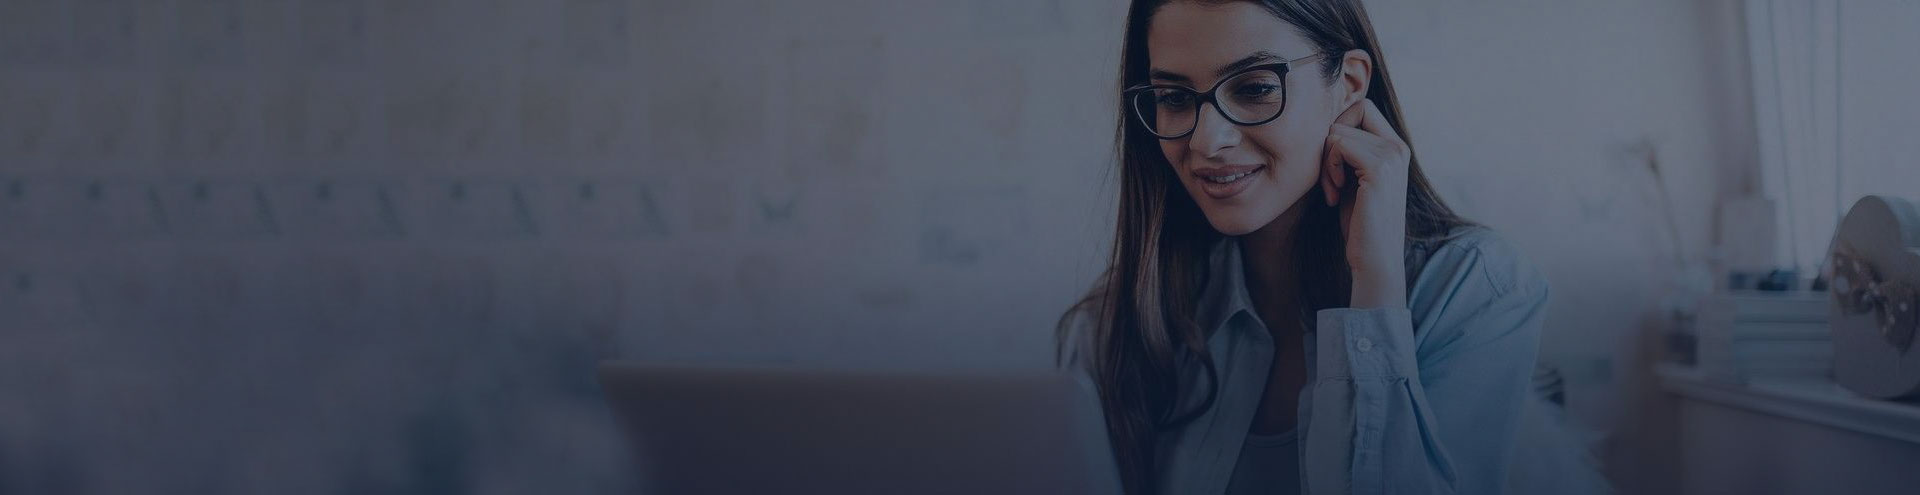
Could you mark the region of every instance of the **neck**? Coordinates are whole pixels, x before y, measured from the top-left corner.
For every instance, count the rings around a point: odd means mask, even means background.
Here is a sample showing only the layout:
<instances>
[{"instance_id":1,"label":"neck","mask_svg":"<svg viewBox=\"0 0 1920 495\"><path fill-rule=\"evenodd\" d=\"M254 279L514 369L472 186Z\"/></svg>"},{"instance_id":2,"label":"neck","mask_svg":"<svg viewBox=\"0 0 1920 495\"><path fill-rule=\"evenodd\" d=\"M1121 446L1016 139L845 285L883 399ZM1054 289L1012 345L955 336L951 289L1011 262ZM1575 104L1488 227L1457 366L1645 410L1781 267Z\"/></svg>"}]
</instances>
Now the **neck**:
<instances>
[{"instance_id":1,"label":"neck","mask_svg":"<svg viewBox=\"0 0 1920 495\"><path fill-rule=\"evenodd\" d=\"M1268 325L1270 332L1280 333L1278 329L1297 329L1295 321L1302 303L1300 272L1296 239L1305 208L1304 199L1285 211L1277 218L1261 228L1241 238L1241 253L1248 293L1262 321Z\"/></svg>"}]
</instances>

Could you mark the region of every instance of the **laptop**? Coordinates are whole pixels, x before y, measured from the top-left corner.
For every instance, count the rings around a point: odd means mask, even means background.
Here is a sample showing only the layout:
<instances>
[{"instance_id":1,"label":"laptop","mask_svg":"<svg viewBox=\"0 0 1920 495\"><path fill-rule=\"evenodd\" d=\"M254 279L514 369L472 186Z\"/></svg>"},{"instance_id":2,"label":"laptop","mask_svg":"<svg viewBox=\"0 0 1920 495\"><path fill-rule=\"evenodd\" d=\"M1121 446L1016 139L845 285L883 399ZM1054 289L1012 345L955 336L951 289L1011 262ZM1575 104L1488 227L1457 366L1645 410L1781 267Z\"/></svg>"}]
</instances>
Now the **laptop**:
<instances>
[{"instance_id":1,"label":"laptop","mask_svg":"<svg viewBox=\"0 0 1920 495\"><path fill-rule=\"evenodd\" d=\"M1083 375L1059 370L952 374L678 366L606 361L599 366L599 381L610 404L633 442L645 493L664 495L697 494L984 494L1109 495L1121 491L1094 389Z\"/></svg>"}]
</instances>

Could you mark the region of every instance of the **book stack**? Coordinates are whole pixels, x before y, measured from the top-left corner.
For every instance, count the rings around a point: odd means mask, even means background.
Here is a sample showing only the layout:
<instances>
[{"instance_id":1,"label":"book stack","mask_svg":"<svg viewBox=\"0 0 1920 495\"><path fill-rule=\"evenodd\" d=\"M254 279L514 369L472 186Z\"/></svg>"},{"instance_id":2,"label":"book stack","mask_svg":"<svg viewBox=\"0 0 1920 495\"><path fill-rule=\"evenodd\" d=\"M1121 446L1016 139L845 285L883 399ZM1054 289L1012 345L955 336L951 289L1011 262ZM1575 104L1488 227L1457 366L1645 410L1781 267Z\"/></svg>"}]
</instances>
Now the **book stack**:
<instances>
[{"instance_id":1,"label":"book stack","mask_svg":"<svg viewBox=\"0 0 1920 495\"><path fill-rule=\"evenodd\" d=\"M1827 292L1793 291L1782 292L1734 291L1714 296L1704 307L1698 320L1697 365L1706 376L1744 383L1754 380L1827 380L1832 376L1833 348L1828 321L1829 302Z\"/></svg>"}]
</instances>

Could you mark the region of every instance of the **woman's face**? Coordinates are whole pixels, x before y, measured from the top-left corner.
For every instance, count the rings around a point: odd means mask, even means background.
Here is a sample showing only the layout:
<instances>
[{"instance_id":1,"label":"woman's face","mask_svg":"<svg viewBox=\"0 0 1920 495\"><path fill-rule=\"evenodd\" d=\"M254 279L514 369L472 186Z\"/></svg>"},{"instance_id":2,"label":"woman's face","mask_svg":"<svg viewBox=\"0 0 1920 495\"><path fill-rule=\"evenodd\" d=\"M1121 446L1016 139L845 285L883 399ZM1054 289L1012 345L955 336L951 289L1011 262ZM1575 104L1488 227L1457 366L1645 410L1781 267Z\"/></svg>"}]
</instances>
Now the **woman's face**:
<instances>
[{"instance_id":1,"label":"woman's face","mask_svg":"<svg viewBox=\"0 0 1920 495\"><path fill-rule=\"evenodd\" d=\"M1241 236L1265 226L1299 203L1317 182L1323 148L1332 122L1341 107L1335 85L1326 84L1320 73L1321 57L1294 64L1284 79L1285 108L1278 118L1261 125L1241 126L1224 119L1210 103L1201 108L1192 133L1183 138L1160 141L1161 149L1174 171L1213 227L1225 235ZM1153 84L1174 84L1206 92L1225 76L1220 70L1277 62L1313 54L1315 48L1289 24L1252 2L1235 2L1211 5L1194 2L1174 2L1160 8L1150 22L1147 43ZM1227 98L1228 88L1221 88L1219 98Z\"/></svg>"}]
</instances>

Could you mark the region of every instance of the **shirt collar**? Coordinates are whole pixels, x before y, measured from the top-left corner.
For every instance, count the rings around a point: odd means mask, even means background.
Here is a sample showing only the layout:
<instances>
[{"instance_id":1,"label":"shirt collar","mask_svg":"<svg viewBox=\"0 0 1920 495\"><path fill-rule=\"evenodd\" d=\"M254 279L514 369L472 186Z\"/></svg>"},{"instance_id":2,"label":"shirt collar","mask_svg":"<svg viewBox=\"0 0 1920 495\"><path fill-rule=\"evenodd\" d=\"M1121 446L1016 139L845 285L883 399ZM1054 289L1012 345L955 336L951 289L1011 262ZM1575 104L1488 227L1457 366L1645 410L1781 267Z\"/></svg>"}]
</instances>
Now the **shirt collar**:
<instances>
[{"instance_id":1,"label":"shirt collar","mask_svg":"<svg viewBox=\"0 0 1920 495\"><path fill-rule=\"evenodd\" d=\"M1207 265L1206 281L1197 306L1196 321L1209 337L1234 316L1243 311L1252 311L1253 307L1245 284L1239 239L1235 237L1224 237L1212 247Z\"/></svg>"}]
</instances>

